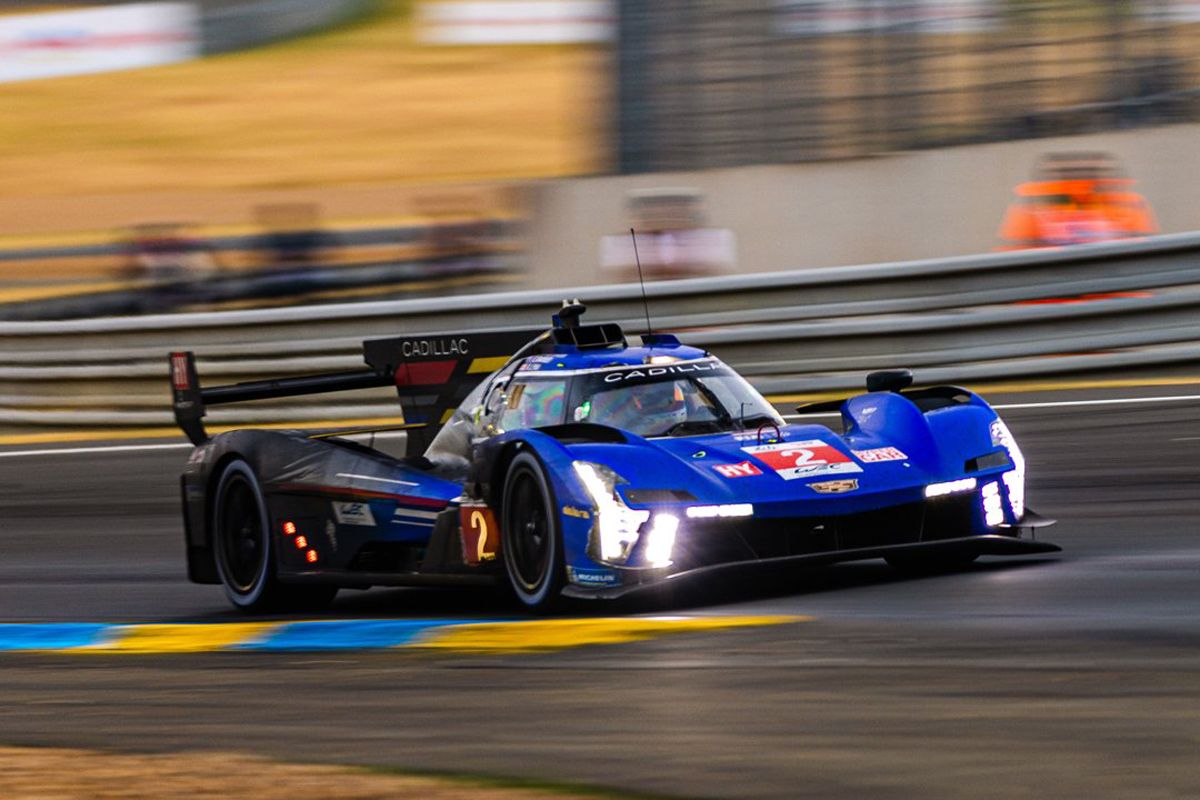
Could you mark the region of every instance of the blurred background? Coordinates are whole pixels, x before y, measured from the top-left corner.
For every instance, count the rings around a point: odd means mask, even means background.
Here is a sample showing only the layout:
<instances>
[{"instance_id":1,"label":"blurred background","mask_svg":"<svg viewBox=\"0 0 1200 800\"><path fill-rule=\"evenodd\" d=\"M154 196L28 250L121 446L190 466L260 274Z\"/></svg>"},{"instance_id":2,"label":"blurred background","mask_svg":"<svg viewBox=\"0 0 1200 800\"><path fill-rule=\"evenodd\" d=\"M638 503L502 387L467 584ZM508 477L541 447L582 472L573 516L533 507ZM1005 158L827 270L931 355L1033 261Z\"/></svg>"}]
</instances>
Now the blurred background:
<instances>
[{"instance_id":1,"label":"blurred background","mask_svg":"<svg viewBox=\"0 0 1200 800\"><path fill-rule=\"evenodd\" d=\"M628 229L636 225L648 280L907 260L1141 236L1200 228L1200 183L1194 176L1200 102L1200 0L471 0L198 0L136 3L6 0L0 14L0 320L32 320L369 300L625 282L637 277Z\"/></svg>"}]
</instances>

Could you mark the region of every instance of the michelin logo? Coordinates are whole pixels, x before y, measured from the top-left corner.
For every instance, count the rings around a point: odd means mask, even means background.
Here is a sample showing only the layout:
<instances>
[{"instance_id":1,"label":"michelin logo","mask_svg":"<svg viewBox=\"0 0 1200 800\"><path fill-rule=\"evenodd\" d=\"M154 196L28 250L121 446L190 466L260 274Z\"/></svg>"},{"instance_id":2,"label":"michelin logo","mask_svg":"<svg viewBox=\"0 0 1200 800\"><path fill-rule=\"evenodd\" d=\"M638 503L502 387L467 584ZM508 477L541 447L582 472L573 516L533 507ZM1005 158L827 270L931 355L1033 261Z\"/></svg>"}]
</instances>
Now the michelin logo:
<instances>
[{"instance_id":1,"label":"michelin logo","mask_svg":"<svg viewBox=\"0 0 1200 800\"><path fill-rule=\"evenodd\" d=\"M581 569L569 566L567 570L569 582L583 586L609 586L619 584L619 579L616 573L608 570L594 569Z\"/></svg>"},{"instance_id":2,"label":"michelin logo","mask_svg":"<svg viewBox=\"0 0 1200 800\"><path fill-rule=\"evenodd\" d=\"M366 503L356 502L336 502L332 504L335 516L339 524L369 527L376 527L376 522L370 509Z\"/></svg>"}]
</instances>

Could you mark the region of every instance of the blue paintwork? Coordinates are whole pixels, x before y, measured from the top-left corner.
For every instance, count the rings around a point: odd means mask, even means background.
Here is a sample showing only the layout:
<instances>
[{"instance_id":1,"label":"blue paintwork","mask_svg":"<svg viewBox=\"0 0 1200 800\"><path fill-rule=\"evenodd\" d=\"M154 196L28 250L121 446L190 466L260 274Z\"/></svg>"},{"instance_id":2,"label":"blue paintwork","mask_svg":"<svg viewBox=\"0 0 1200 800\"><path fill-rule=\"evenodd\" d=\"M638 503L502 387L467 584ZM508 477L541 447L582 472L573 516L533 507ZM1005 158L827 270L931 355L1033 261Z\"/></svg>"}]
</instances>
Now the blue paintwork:
<instances>
[{"instance_id":1,"label":"blue paintwork","mask_svg":"<svg viewBox=\"0 0 1200 800\"><path fill-rule=\"evenodd\" d=\"M694 496L694 500L641 504L626 494L626 503L632 508L675 512L680 519L679 536L687 536L687 506L753 503L755 520L851 515L925 501L925 486L965 478L967 461L1003 449L994 442L989 426L999 417L980 397L967 393L967 401L923 413L913 402L898 393L876 392L849 398L842 407L844 434L819 424L800 424L737 432L647 439L625 431L626 443L566 443L539 429L510 431L489 439L486 449L490 455L513 443L532 450L545 467L556 500L566 566L576 589L585 591L641 579L630 566L616 566L595 562L587 553L594 519L561 512L564 507L592 511L595 505L571 466L576 460L608 465L625 480L621 490L683 490ZM518 370L518 374L561 372L575 374L622 365L648 365L652 357L668 355L681 361L712 357L707 352L664 338L650 346L582 350L560 346L551 354L532 356ZM784 448L794 442L819 442L819 452L840 454L849 473L826 473L786 480L770 464L746 449L771 444ZM962 537L998 532L985 524L979 491L985 484L997 480L1002 497L1005 524L1017 524L1001 474L1013 468L1010 464L971 474L979 480L974 511L963 523ZM412 541L427 539L432 526L414 520L392 523L398 500L380 500L371 504L373 515L386 517L385 538ZM402 493L451 500L463 491L460 485L435 479L417 470L406 469L400 478L420 485ZM842 479L857 480L855 489L843 493L818 493L810 484ZM892 447L905 457L882 461L862 460L853 451L869 451ZM751 474L731 478L714 467L751 463ZM797 460L805 458L802 448L792 454Z\"/></svg>"},{"instance_id":2,"label":"blue paintwork","mask_svg":"<svg viewBox=\"0 0 1200 800\"><path fill-rule=\"evenodd\" d=\"M657 344L649 348L644 346L582 350L569 346L557 346L553 355L535 356L527 360L527 364L542 372L587 370L616 365L637 365L648 364L653 356L668 356L681 360L702 359L710 354L706 351L676 342Z\"/></svg>"}]
</instances>

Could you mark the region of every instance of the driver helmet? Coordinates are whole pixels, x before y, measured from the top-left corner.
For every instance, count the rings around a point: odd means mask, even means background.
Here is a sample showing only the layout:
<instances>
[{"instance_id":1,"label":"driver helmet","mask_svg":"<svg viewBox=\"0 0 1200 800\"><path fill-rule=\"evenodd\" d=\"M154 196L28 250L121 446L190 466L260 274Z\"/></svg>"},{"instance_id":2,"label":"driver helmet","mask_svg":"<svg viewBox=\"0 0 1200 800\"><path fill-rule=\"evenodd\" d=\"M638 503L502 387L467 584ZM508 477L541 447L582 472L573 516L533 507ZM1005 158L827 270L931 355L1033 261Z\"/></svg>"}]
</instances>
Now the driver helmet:
<instances>
[{"instance_id":1,"label":"driver helmet","mask_svg":"<svg viewBox=\"0 0 1200 800\"><path fill-rule=\"evenodd\" d=\"M678 383L673 381L644 384L630 388L632 404L636 411L640 429L652 432L664 431L688 418L688 409L684 393Z\"/></svg>"}]
</instances>

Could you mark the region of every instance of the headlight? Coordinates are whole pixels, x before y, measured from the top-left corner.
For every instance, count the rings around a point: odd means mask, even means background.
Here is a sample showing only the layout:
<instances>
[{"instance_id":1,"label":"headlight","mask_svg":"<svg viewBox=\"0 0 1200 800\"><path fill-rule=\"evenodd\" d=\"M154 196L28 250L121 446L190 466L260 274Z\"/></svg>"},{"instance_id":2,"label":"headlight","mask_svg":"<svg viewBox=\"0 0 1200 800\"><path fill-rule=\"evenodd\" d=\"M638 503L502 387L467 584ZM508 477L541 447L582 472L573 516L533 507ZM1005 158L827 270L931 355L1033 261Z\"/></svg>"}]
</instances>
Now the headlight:
<instances>
[{"instance_id":1,"label":"headlight","mask_svg":"<svg viewBox=\"0 0 1200 800\"><path fill-rule=\"evenodd\" d=\"M644 551L646 561L650 567L667 567L672 563L672 556L679 519L675 515L666 513L655 513L651 526L646 535L647 539Z\"/></svg>"},{"instance_id":2,"label":"headlight","mask_svg":"<svg viewBox=\"0 0 1200 800\"><path fill-rule=\"evenodd\" d=\"M1004 514L1002 509L998 482L992 481L985 485L981 493L981 500L985 518L985 523L990 527L995 527L1004 523Z\"/></svg>"},{"instance_id":3,"label":"headlight","mask_svg":"<svg viewBox=\"0 0 1200 800\"><path fill-rule=\"evenodd\" d=\"M688 518L703 519L737 517L745 517L752 516L754 512L754 505L747 503L731 504L700 506L691 506L686 509L686 514Z\"/></svg>"},{"instance_id":4,"label":"headlight","mask_svg":"<svg viewBox=\"0 0 1200 800\"><path fill-rule=\"evenodd\" d=\"M630 509L617 491L616 485L627 482L609 467L597 463L575 461L573 468L592 500L595 512L591 540L588 547L589 555L595 560L612 564L622 564L627 561L639 537L639 529L650 517L650 511ZM670 532L671 546L674 539L674 528Z\"/></svg>"},{"instance_id":5,"label":"headlight","mask_svg":"<svg viewBox=\"0 0 1200 800\"><path fill-rule=\"evenodd\" d=\"M925 488L924 493L926 498L932 498L973 491L976 489L977 483L975 477L970 477L942 483L929 484Z\"/></svg>"},{"instance_id":6,"label":"headlight","mask_svg":"<svg viewBox=\"0 0 1200 800\"><path fill-rule=\"evenodd\" d=\"M1013 468L1002 475L1007 491L1009 503L1014 518L1018 521L1025 515L1025 460L1023 454L1007 426L1001 419L998 418L991 423L990 429L993 446L1003 446L1008 452Z\"/></svg>"}]
</instances>

